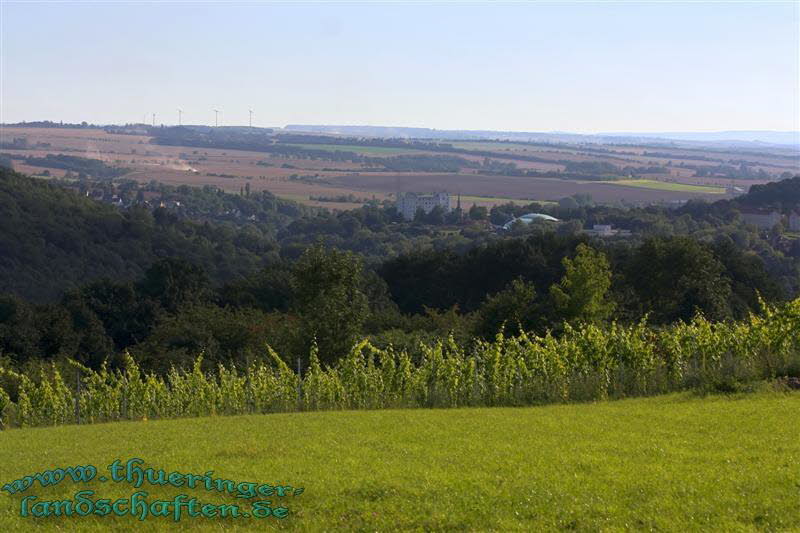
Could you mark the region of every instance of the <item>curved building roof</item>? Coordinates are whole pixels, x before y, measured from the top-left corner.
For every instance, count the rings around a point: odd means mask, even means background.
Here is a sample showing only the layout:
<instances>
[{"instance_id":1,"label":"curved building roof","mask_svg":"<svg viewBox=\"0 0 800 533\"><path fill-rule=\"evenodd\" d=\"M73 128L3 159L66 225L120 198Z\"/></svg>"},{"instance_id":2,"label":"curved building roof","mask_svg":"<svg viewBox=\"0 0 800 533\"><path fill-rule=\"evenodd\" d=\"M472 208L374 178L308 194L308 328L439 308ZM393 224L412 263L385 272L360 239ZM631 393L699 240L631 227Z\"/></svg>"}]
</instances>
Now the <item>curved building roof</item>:
<instances>
[{"instance_id":1,"label":"curved building roof","mask_svg":"<svg viewBox=\"0 0 800 533\"><path fill-rule=\"evenodd\" d=\"M502 227L505 229L510 229L514 223L518 220L526 224L530 223L536 220L540 220L550 222L559 222L559 219L546 214L540 213L529 213L513 219L507 223Z\"/></svg>"}]
</instances>

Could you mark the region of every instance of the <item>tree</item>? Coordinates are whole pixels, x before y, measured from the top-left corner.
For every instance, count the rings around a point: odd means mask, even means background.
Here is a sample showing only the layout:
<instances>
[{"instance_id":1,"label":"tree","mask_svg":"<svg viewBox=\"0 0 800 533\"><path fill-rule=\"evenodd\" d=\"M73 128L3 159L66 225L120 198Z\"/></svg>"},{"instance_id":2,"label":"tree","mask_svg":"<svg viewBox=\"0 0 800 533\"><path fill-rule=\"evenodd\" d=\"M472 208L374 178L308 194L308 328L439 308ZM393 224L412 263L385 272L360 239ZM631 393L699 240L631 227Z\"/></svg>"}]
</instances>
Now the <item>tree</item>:
<instances>
[{"instance_id":1,"label":"tree","mask_svg":"<svg viewBox=\"0 0 800 533\"><path fill-rule=\"evenodd\" d=\"M478 319L476 327L476 333L485 338L490 338L498 332L504 324L506 333L517 334L522 330L532 330L537 320L537 311L535 303L536 293L534 285L520 277L515 279L503 290L487 297L478 314Z\"/></svg>"},{"instance_id":2,"label":"tree","mask_svg":"<svg viewBox=\"0 0 800 533\"><path fill-rule=\"evenodd\" d=\"M300 317L302 330L306 347L310 347L312 340L316 339L322 361L330 364L347 353L359 336L368 313L368 300L362 289L364 285L361 260L352 253L326 249L319 244L307 249L294 265L292 271L291 283L293 294L293 310Z\"/></svg>"},{"instance_id":3,"label":"tree","mask_svg":"<svg viewBox=\"0 0 800 533\"><path fill-rule=\"evenodd\" d=\"M426 217L427 222L432 225L440 225L444 224L445 220L445 212L442 207L437 205L433 207Z\"/></svg>"},{"instance_id":4,"label":"tree","mask_svg":"<svg viewBox=\"0 0 800 533\"><path fill-rule=\"evenodd\" d=\"M487 208L483 206L478 206L475 204L473 204L469 211L469 218L473 220L485 220L488 215Z\"/></svg>"},{"instance_id":5,"label":"tree","mask_svg":"<svg viewBox=\"0 0 800 533\"><path fill-rule=\"evenodd\" d=\"M168 313L175 313L183 306L196 304L206 300L210 297L210 283L204 271L200 268L183 260L172 258L157 261L146 271L144 279L140 283L138 288L142 294L156 300Z\"/></svg>"},{"instance_id":6,"label":"tree","mask_svg":"<svg viewBox=\"0 0 800 533\"><path fill-rule=\"evenodd\" d=\"M556 231L560 235L570 236L577 234L581 232L583 228L583 223L581 220L573 219L562 223L558 226Z\"/></svg>"},{"instance_id":7,"label":"tree","mask_svg":"<svg viewBox=\"0 0 800 533\"><path fill-rule=\"evenodd\" d=\"M564 320L591 323L600 322L608 318L614 308L614 304L606 298L611 284L611 272L608 260L603 253L582 243L577 246L574 259L565 257L562 262L565 269L565 274L559 284L551 286L550 293L554 308Z\"/></svg>"},{"instance_id":8,"label":"tree","mask_svg":"<svg viewBox=\"0 0 800 533\"><path fill-rule=\"evenodd\" d=\"M635 251L632 259L628 262L625 273L626 281L634 290L641 305L636 314L650 313L651 320L656 323L668 323L680 320L690 320L698 310L711 320L723 320L731 318L731 291L730 280L724 276L724 267L714 256L708 246L686 237L648 239Z\"/></svg>"},{"instance_id":9,"label":"tree","mask_svg":"<svg viewBox=\"0 0 800 533\"><path fill-rule=\"evenodd\" d=\"M576 209L580 206L574 197L567 197L561 198L558 202L559 206L563 209L567 209L569 210Z\"/></svg>"},{"instance_id":10,"label":"tree","mask_svg":"<svg viewBox=\"0 0 800 533\"><path fill-rule=\"evenodd\" d=\"M457 224L461 222L463 218L463 213L461 208L455 208L448 213L445 217L445 222L448 224Z\"/></svg>"},{"instance_id":11,"label":"tree","mask_svg":"<svg viewBox=\"0 0 800 533\"><path fill-rule=\"evenodd\" d=\"M143 340L148 336L152 327L156 321L158 308L156 303L149 299L140 297L132 283L117 283L110 280L104 279L86 285L77 290L68 292L63 299L64 302L79 301L94 312L101 321L106 333L112 340L117 350L122 350Z\"/></svg>"},{"instance_id":12,"label":"tree","mask_svg":"<svg viewBox=\"0 0 800 533\"><path fill-rule=\"evenodd\" d=\"M39 349L40 333L36 324L36 314L33 306L24 301L20 298L12 295L0 295L0 354L9 356L18 361L24 361L41 355Z\"/></svg>"},{"instance_id":13,"label":"tree","mask_svg":"<svg viewBox=\"0 0 800 533\"><path fill-rule=\"evenodd\" d=\"M103 361L113 355L113 340L107 335L102 322L95 312L84 302L79 299L66 297L62 305L70 315L72 328L77 335L77 345L74 349L74 359L92 368L99 368Z\"/></svg>"},{"instance_id":14,"label":"tree","mask_svg":"<svg viewBox=\"0 0 800 533\"><path fill-rule=\"evenodd\" d=\"M514 218L513 212L514 206L513 204L507 204L503 206L493 206L489 214L489 219L492 224L497 225L503 225Z\"/></svg>"},{"instance_id":15,"label":"tree","mask_svg":"<svg viewBox=\"0 0 800 533\"><path fill-rule=\"evenodd\" d=\"M171 366L187 368L202 353L204 366L210 370L221 364L234 364L239 367L245 367L263 355L267 343L281 355L285 357L291 354L296 336L296 319L275 313L269 314L250 308L219 307L214 305L198 305L181 311L177 314L165 317L155 328L146 341L135 346L132 350L134 357L146 368L165 374Z\"/></svg>"},{"instance_id":16,"label":"tree","mask_svg":"<svg viewBox=\"0 0 800 533\"><path fill-rule=\"evenodd\" d=\"M246 278L229 283L220 288L220 305L227 306L256 308L266 312L279 311L283 312L288 309L291 298L290 268L288 264L281 262L263 269L259 272Z\"/></svg>"}]
</instances>

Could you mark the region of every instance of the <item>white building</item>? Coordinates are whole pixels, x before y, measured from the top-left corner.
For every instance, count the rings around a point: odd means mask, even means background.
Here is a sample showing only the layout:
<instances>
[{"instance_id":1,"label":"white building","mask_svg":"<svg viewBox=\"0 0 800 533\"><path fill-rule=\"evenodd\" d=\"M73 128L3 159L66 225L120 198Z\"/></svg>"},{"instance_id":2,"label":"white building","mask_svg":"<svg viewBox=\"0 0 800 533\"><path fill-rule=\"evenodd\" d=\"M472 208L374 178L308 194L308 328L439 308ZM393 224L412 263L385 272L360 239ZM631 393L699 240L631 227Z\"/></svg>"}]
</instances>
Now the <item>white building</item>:
<instances>
[{"instance_id":1,"label":"white building","mask_svg":"<svg viewBox=\"0 0 800 533\"><path fill-rule=\"evenodd\" d=\"M503 226L503 229L509 230L513 227L514 223L518 221L525 224L529 224L534 221L559 222L559 220L549 215L540 213L529 213L516 218L515 218L510 221Z\"/></svg>"},{"instance_id":2,"label":"white building","mask_svg":"<svg viewBox=\"0 0 800 533\"><path fill-rule=\"evenodd\" d=\"M631 235L631 230L615 229L612 225L598 224L594 224L592 229L588 230L584 230L584 234L602 237L611 237L615 236L622 237L626 237Z\"/></svg>"},{"instance_id":3,"label":"white building","mask_svg":"<svg viewBox=\"0 0 800 533\"><path fill-rule=\"evenodd\" d=\"M434 207L439 206L447 213L451 212L449 192L439 192L431 195L420 195L413 193L402 193L398 194L397 209L406 220L413 220L418 210L422 210L426 214L430 212Z\"/></svg>"},{"instance_id":4,"label":"white building","mask_svg":"<svg viewBox=\"0 0 800 533\"><path fill-rule=\"evenodd\" d=\"M601 236L609 236L613 235L612 225L594 224L592 230L596 235Z\"/></svg>"},{"instance_id":5,"label":"white building","mask_svg":"<svg viewBox=\"0 0 800 533\"><path fill-rule=\"evenodd\" d=\"M755 226L761 229L771 229L781 221L781 214L774 210L770 211L741 211L741 219L747 224Z\"/></svg>"}]
</instances>

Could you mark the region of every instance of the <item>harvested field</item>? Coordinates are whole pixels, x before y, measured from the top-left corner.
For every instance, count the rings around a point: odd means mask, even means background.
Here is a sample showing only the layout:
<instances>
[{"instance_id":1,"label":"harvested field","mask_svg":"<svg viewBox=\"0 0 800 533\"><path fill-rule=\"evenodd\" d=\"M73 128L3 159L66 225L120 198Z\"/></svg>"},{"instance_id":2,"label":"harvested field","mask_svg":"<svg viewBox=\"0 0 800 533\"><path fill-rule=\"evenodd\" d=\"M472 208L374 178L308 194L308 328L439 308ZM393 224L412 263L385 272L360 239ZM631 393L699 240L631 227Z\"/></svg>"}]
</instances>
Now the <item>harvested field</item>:
<instances>
[{"instance_id":1,"label":"harvested field","mask_svg":"<svg viewBox=\"0 0 800 533\"><path fill-rule=\"evenodd\" d=\"M232 178L224 178L165 168L156 172L152 171L136 171L125 177L144 183L148 183L152 180L171 185L187 185L201 187L207 185L216 186L228 192L238 193L248 183L254 192L266 190L278 196L291 199L305 203L332 208L332 202L313 202L309 200L309 196L337 196L351 194L358 197L365 197L363 190L330 185L323 183L311 183L280 177L263 177L259 176L250 178L239 176ZM379 201L387 197L380 192L370 193L370 197L373 193Z\"/></svg>"},{"instance_id":2,"label":"harvested field","mask_svg":"<svg viewBox=\"0 0 800 533\"><path fill-rule=\"evenodd\" d=\"M478 175L472 174L412 174L360 173L329 178L330 184L360 191L377 191L388 193L397 191L432 192L447 190L453 194L460 193L464 195L552 201L578 193L591 194L595 201L610 202L625 200L635 202L651 202L684 200L691 197L719 198L720 194L703 194L692 192L647 189L601 182L587 182L564 180L553 178L540 178Z\"/></svg>"},{"instance_id":3,"label":"harvested field","mask_svg":"<svg viewBox=\"0 0 800 533\"><path fill-rule=\"evenodd\" d=\"M235 193L248 182L253 190L268 190L280 196L311 204L340 209L358 205L348 202L318 202L309 200L310 196L340 196L352 193L362 197L376 194L379 200L399 190L426 192L444 190L476 198L478 205L494 205L499 200L554 200L577 193L587 193L600 202L628 201L637 203L678 201L696 197L714 199L722 197L721 189L734 185L746 187L766 180L732 180L722 177L696 177L694 169L685 167L729 165L745 160L753 172L761 168L775 175L797 166L796 161L781 156L792 153L769 149L747 152L726 151L722 149L696 150L671 146L565 145L533 145L521 143L477 142L458 141L451 144L459 148L497 152L500 157L490 158L502 163L513 163L520 169L547 172L565 171L563 164L512 159L514 155L539 157L552 160L595 162L606 161L620 167L672 163L663 174L640 175L636 182L603 182L524 177L480 175L477 169L466 169L459 173L394 173L376 172L360 164L344 161L276 156L268 153L215 148L199 148L150 144L150 136L109 134L101 129L80 129L3 127L2 142L22 137L27 139L30 149L1 151L20 156L44 156L50 153L100 159L108 164L133 169L131 177L141 182L153 180L171 184L214 185ZM294 146L327 150L352 151L375 157L388 157L406 153L442 155L447 153L390 147L323 144L290 143ZM39 174L45 169L16 162L15 166L23 172ZM471 161L483 163L484 156L456 154ZM715 159L709 162L691 158L699 156ZM63 171L50 169L52 176L62 175ZM645 151L662 155L644 156ZM592 152L599 148L610 152Z\"/></svg>"},{"instance_id":4,"label":"harvested field","mask_svg":"<svg viewBox=\"0 0 800 533\"><path fill-rule=\"evenodd\" d=\"M411 148L401 148L387 147L365 146L330 144L308 144L280 143L281 146L293 146L308 149L324 150L333 152L337 151L350 152L354 152L359 154L379 156L389 156L412 153L420 153L422 151Z\"/></svg>"}]
</instances>

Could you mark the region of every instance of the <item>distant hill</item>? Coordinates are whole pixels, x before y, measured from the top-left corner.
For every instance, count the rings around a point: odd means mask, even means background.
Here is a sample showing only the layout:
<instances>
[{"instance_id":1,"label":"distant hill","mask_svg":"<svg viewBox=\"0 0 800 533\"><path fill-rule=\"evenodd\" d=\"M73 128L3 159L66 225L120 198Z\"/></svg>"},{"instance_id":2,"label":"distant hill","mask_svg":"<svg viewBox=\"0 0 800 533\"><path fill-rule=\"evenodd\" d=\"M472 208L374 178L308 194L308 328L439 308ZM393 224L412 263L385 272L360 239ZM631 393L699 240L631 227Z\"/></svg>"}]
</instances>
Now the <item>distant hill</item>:
<instances>
[{"instance_id":1,"label":"distant hill","mask_svg":"<svg viewBox=\"0 0 800 533\"><path fill-rule=\"evenodd\" d=\"M598 135L609 137L634 137L648 139L664 139L690 141L719 142L734 144L775 144L800 146L800 131L720 131L718 132L675 132L641 133L634 132L620 133L602 133Z\"/></svg>"},{"instance_id":2,"label":"distant hill","mask_svg":"<svg viewBox=\"0 0 800 533\"><path fill-rule=\"evenodd\" d=\"M464 140L489 139L546 142L590 142L603 143L664 142L675 141L737 144L747 146L769 144L788 145L800 147L800 132L782 131L745 131L645 133L637 132L587 134L564 132L522 132L479 130L442 130L426 128L374 126L336 125L293 125L286 126L283 130L320 133L374 137Z\"/></svg>"}]
</instances>

